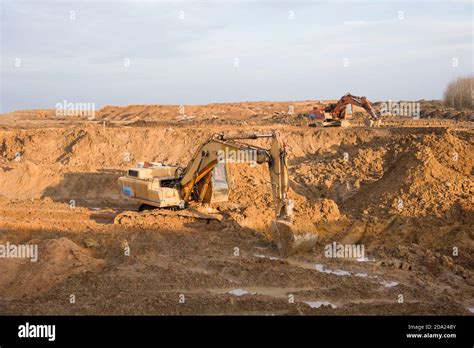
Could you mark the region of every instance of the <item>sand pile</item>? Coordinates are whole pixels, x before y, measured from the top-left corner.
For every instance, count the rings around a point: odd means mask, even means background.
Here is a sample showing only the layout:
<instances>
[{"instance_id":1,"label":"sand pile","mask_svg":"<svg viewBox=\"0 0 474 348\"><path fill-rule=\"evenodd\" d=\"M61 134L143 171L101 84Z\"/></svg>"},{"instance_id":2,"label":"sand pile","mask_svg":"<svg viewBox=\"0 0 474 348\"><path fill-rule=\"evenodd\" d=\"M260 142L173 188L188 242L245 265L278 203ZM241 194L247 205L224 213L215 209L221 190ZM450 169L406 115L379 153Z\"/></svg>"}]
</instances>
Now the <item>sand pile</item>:
<instances>
[{"instance_id":1,"label":"sand pile","mask_svg":"<svg viewBox=\"0 0 474 348\"><path fill-rule=\"evenodd\" d=\"M256 117L266 117L274 115L278 113L288 113L290 104L292 107L292 111L296 113L307 109L311 102L242 102L240 103L230 103L199 105L133 105L121 107L113 106L107 106L98 111L96 116L100 120L128 121L145 120L149 120L161 122L178 121L190 121L195 122L207 120L221 120L226 121L233 120L247 120Z\"/></svg>"},{"instance_id":2,"label":"sand pile","mask_svg":"<svg viewBox=\"0 0 474 348\"><path fill-rule=\"evenodd\" d=\"M62 282L71 275L86 272L99 270L104 264L103 260L94 258L88 250L81 247L67 238L63 237L58 239L38 240L32 240L25 244L34 245L38 243L38 260L33 263L30 259L10 258L0 259L0 267L2 271L2 275L0 278L0 296L4 299L17 299L27 297L34 297L46 291L55 285ZM21 273L21 277L17 276Z\"/></svg>"},{"instance_id":3,"label":"sand pile","mask_svg":"<svg viewBox=\"0 0 474 348\"><path fill-rule=\"evenodd\" d=\"M7 166L0 167L0 174L2 185L0 194L9 199L20 199L39 198L47 188L58 183L61 179L60 169L58 165L45 165L41 166L27 160L23 161L13 162Z\"/></svg>"},{"instance_id":4,"label":"sand pile","mask_svg":"<svg viewBox=\"0 0 474 348\"><path fill-rule=\"evenodd\" d=\"M368 213L385 212L407 216L435 216L441 218L449 216L450 212L457 207L468 207L472 210L472 198L474 191L471 179L472 168L474 160L472 154L472 144L458 138L448 133L440 135L428 135L419 137L413 136L408 138L393 147L384 158L384 171L382 177L378 180L365 186L347 202L346 207L353 207L360 202L365 202Z\"/></svg>"},{"instance_id":5,"label":"sand pile","mask_svg":"<svg viewBox=\"0 0 474 348\"><path fill-rule=\"evenodd\" d=\"M271 223L275 218L274 204L271 191L270 178L267 165L261 165L252 167L247 164L235 164L230 166L230 172L231 190L229 196L229 201L233 204L232 209L229 213L233 220L237 222L241 227L255 229L267 234ZM294 202L294 221L295 225L308 232L314 230L313 225L320 221L337 221L340 217L340 213L337 205L334 201L327 199L321 199L317 196L309 197L302 195L290 188L289 196Z\"/></svg>"}]
</instances>

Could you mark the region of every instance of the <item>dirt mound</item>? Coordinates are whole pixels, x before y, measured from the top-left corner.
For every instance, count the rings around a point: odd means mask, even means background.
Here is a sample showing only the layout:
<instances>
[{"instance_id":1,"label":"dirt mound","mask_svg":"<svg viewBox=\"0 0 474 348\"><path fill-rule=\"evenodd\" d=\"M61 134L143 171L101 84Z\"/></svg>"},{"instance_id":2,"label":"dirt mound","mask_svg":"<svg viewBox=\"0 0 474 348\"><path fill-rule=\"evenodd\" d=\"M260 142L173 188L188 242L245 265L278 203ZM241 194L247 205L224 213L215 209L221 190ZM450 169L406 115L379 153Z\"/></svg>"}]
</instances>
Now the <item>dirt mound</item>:
<instances>
[{"instance_id":1,"label":"dirt mound","mask_svg":"<svg viewBox=\"0 0 474 348\"><path fill-rule=\"evenodd\" d=\"M0 205L2 205L7 204L10 200L10 199L2 195L0 195Z\"/></svg>"},{"instance_id":2,"label":"dirt mound","mask_svg":"<svg viewBox=\"0 0 474 348\"><path fill-rule=\"evenodd\" d=\"M32 240L24 244L34 245L38 243L38 259L35 263L28 259L10 258L0 259L2 274L0 278L0 296L4 299L16 299L36 296L48 290L55 285L62 282L71 275L86 272L99 270L104 264L103 260L94 258L89 251L79 246L69 239L64 237L59 239L37 240Z\"/></svg>"},{"instance_id":3,"label":"dirt mound","mask_svg":"<svg viewBox=\"0 0 474 348\"><path fill-rule=\"evenodd\" d=\"M323 200L315 204L315 209L316 219L317 221L321 220L328 221L338 221L341 215L338 206L334 201L327 199L323 199Z\"/></svg>"},{"instance_id":4,"label":"dirt mound","mask_svg":"<svg viewBox=\"0 0 474 348\"><path fill-rule=\"evenodd\" d=\"M135 122L139 120L166 122L196 123L205 121L213 123L226 122L234 120L248 121L254 118L269 118L277 114L297 113L306 110L314 103L308 100L303 102L249 102L227 103L216 103L204 105L133 105L121 107L113 106L106 106L97 112L97 119L111 121L122 121Z\"/></svg>"},{"instance_id":5,"label":"dirt mound","mask_svg":"<svg viewBox=\"0 0 474 348\"><path fill-rule=\"evenodd\" d=\"M61 178L60 173L59 165L47 165L40 166L32 162L26 160L18 162L13 161L7 166L0 167L0 175L2 179L2 183L1 194L6 197L12 199L27 199L40 197L42 193L46 188L59 182Z\"/></svg>"},{"instance_id":6,"label":"dirt mound","mask_svg":"<svg viewBox=\"0 0 474 348\"><path fill-rule=\"evenodd\" d=\"M269 118L282 114L287 114L296 115L311 109L317 101L289 101L287 102L246 102L224 103L215 103L203 105L159 105L161 104L118 106L106 106L96 111L92 122L103 121L126 122L135 122L140 120L149 121L156 121L160 123L193 123L205 121L213 123L228 122L234 120L247 121L254 118ZM76 121L87 121L92 115L78 113L68 116L57 116L54 109L47 109L45 110L22 110L8 113L3 115L15 120L21 121L32 120L52 120L59 121L63 120ZM328 103L332 101L325 101Z\"/></svg>"},{"instance_id":7,"label":"dirt mound","mask_svg":"<svg viewBox=\"0 0 474 348\"><path fill-rule=\"evenodd\" d=\"M64 201L69 202L70 200L79 201L87 200L91 201L95 201L97 205L103 204L100 202L106 202L119 199L119 191L117 188L117 180L122 173L97 172L97 173L81 173L67 173L61 176L60 181L55 185L51 185L42 191L41 198L51 198L58 201Z\"/></svg>"},{"instance_id":8,"label":"dirt mound","mask_svg":"<svg viewBox=\"0 0 474 348\"><path fill-rule=\"evenodd\" d=\"M450 119L460 121L474 121L474 114L473 110L465 109L460 110L453 108L449 107L445 107L441 101L420 101L420 118L435 118Z\"/></svg>"},{"instance_id":9,"label":"dirt mound","mask_svg":"<svg viewBox=\"0 0 474 348\"><path fill-rule=\"evenodd\" d=\"M353 207L360 202L365 202L367 211L372 214L383 212L405 216L423 216L432 215L444 218L455 205L466 205L473 207L471 198L474 191L471 180L472 167L474 163L472 155L472 144L462 140L448 133L440 135L431 134L426 136L405 138L400 144L388 151L384 159L384 171L380 179L366 186L354 195L346 205L348 207Z\"/></svg>"}]
</instances>

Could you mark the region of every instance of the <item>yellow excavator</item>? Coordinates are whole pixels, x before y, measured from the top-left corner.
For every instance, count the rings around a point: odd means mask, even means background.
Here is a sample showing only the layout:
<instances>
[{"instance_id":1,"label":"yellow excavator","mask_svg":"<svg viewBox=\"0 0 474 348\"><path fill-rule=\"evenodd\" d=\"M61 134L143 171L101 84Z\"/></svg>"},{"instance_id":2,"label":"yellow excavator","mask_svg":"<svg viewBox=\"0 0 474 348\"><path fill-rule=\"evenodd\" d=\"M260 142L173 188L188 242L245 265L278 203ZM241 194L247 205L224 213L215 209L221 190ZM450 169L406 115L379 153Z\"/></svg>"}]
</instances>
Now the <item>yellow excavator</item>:
<instances>
[{"instance_id":1,"label":"yellow excavator","mask_svg":"<svg viewBox=\"0 0 474 348\"><path fill-rule=\"evenodd\" d=\"M292 218L292 202L288 196L288 168L286 147L276 133L266 134L247 133L243 134L230 134L220 133L214 135L200 146L186 167L182 167L149 162L128 170L127 175L119 178L118 182L122 195L141 204L138 211L160 208L166 208L176 210L187 209L191 203L209 203L227 201L229 189L226 162L242 160L257 164L268 163L275 211L275 218L271 227L271 234L282 256L286 257L296 252L311 250L316 243L316 236L312 233L295 233ZM259 138L272 138L271 149L267 149L236 141L246 139L257 139Z\"/></svg>"}]
</instances>

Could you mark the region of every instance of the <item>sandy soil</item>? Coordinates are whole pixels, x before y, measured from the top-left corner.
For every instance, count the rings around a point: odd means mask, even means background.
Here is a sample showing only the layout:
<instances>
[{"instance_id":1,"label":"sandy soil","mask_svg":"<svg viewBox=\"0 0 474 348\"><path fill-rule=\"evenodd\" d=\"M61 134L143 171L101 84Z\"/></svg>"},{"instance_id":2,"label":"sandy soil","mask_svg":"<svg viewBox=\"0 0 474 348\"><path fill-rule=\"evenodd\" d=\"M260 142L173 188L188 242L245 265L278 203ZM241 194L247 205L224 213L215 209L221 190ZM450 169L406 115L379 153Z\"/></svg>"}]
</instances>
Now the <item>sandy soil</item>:
<instances>
[{"instance_id":1,"label":"sandy soil","mask_svg":"<svg viewBox=\"0 0 474 348\"><path fill-rule=\"evenodd\" d=\"M93 121L81 117L54 117L50 110L30 110L0 116L0 244L37 244L40 252L37 263L26 259L0 258L0 314L307 314L311 315L356 314L472 314L474 310L473 174L474 132L469 117L451 117L444 123L437 119L394 127L310 128L298 114L310 107L312 102L277 103L261 102L186 107L184 113L176 106L147 106L107 107L99 111ZM225 130L268 132L277 129L290 149L291 198L295 201L296 224L318 231L318 244L314 252L281 259L267 229L273 216L269 178L264 166L232 165L230 202L216 206L222 215L222 221L203 222L185 218L165 218L146 212L135 217L133 224L114 224L115 217L122 212L136 209L135 205L119 198L116 179L139 160L186 164L197 147L213 133ZM364 245L366 260L325 257L325 246L334 242ZM254 142L267 147L265 139ZM288 113L289 105L294 105L294 113Z\"/></svg>"}]
</instances>

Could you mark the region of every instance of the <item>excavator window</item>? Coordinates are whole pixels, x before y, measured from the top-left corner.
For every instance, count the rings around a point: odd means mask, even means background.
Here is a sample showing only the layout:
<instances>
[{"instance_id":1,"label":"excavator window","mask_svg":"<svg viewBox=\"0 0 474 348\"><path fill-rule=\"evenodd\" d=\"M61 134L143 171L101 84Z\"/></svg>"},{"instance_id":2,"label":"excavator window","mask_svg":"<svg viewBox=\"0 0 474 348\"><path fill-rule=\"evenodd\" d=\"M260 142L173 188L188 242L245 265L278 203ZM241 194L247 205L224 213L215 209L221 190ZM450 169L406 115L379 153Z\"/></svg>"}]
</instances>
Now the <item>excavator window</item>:
<instances>
[{"instance_id":1,"label":"excavator window","mask_svg":"<svg viewBox=\"0 0 474 348\"><path fill-rule=\"evenodd\" d=\"M222 162L224 163L219 163L213 168L212 173L211 179L212 185L212 200L215 201L221 200L223 197L227 198L229 191L228 179L227 172L226 163Z\"/></svg>"},{"instance_id":2,"label":"excavator window","mask_svg":"<svg viewBox=\"0 0 474 348\"><path fill-rule=\"evenodd\" d=\"M349 105L346 105L345 111L345 115L347 116L351 116L353 115L353 111L352 104L347 104Z\"/></svg>"},{"instance_id":3,"label":"excavator window","mask_svg":"<svg viewBox=\"0 0 474 348\"><path fill-rule=\"evenodd\" d=\"M138 171L136 170L128 170L128 176L134 177L138 177Z\"/></svg>"}]
</instances>

